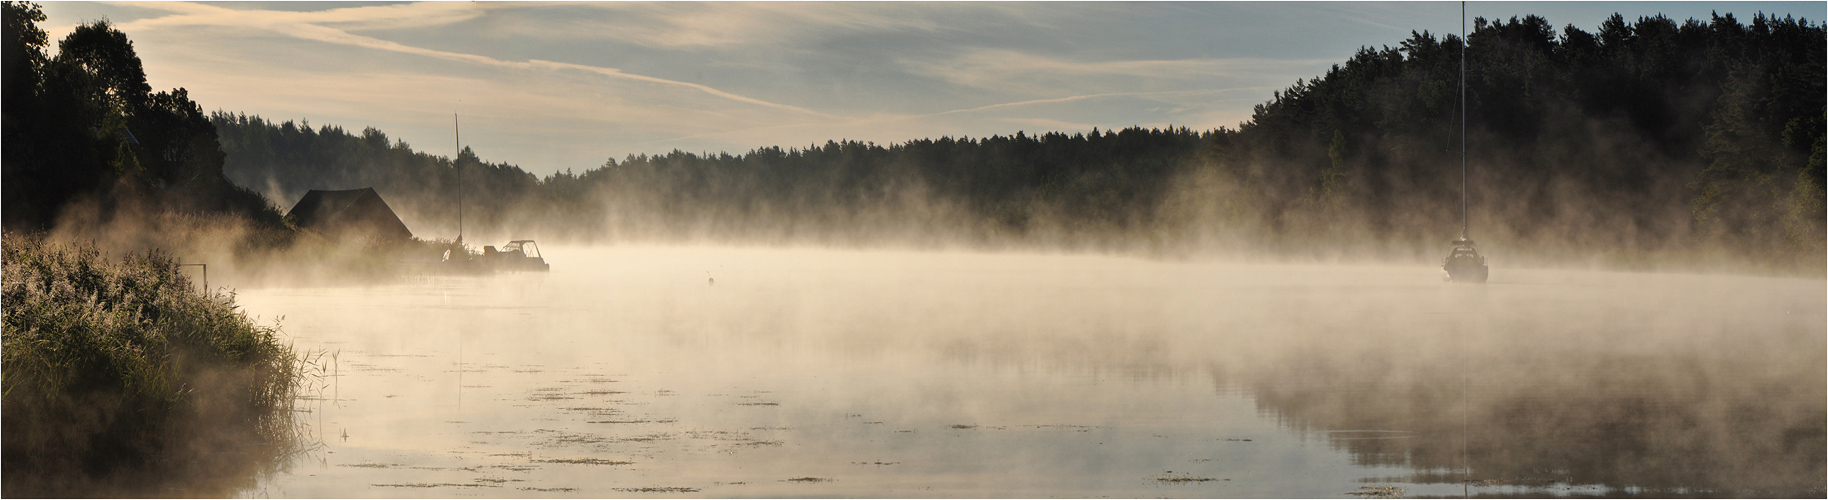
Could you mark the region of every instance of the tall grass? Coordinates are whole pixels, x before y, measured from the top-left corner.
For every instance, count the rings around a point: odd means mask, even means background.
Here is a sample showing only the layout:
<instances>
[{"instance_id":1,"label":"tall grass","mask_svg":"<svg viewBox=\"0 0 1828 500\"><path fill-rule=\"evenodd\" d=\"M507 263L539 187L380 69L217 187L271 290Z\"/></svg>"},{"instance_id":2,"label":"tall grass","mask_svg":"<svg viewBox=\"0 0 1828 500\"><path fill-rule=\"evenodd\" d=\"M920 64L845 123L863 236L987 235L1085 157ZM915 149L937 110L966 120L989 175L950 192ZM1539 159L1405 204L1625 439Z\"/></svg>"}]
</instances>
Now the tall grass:
<instances>
[{"instance_id":1,"label":"tall grass","mask_svg":"<svg viewBox=\"0 0 1828 500\"><path fill-rule=\"evenodd\" d=\"M276 337L276 328L257 325L234 305L234 293L201 292L170 257L153 251L110 261L92 246L49 243L40 237L6 234L0 242L0 317L3 399L3 495L8 496L153 496L233 494L234 489L179 492L164 490L172 484L215 481L195 475L238 471L263 463L269 465L293 443L292 404L303 383L303 364Z\"/></svg>"}]
</instances>

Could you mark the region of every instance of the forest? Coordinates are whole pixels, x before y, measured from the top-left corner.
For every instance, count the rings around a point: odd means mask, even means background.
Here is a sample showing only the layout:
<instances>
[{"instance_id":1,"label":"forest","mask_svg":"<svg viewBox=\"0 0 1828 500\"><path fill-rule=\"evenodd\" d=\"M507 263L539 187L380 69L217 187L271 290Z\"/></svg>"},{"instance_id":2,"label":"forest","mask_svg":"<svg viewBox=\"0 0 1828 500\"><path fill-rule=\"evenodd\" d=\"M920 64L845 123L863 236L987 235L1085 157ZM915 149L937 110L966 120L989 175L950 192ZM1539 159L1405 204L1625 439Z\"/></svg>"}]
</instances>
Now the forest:
<instances>
[{"instance_id":1,"label":"forest","mask_svg":"<svg viewBox=\"0 0 1828 500\"><path fill-rule=\"evenodd\" d=\"M104 22L86 24L60 42L56 58L44 55L48 39L18 4L8 4L5 44L5 225L9 229L57 227L75 205L90 219L104 219L128 201L175 212L226 214L255 226L292 231L280 213L307 190L374 187L421 239L450 239L456 235L460 177L465 231L473 242L525 238L557 242L682 241L1091 250L1167 255L1223 253L1325 259L1434 260L1461 230L1461 142L1467 145L1468 231L1487 253L1512 262L1589 264L1618 268L1712 268L1817 273L1824 261L1824 29L1804 19L1718 15L1706 20L1611 16L1593 32L1534 16L1474 22L1468 38L1420 32L1394 47L1366 47L1323 73L1276 92L1239 126L1205 130L1174 127L915 139L888 145L846 140L727 153L626 154L581 171L536 176L511 163L483 160L467 148L454 157L427 153L371 127L360 131L224 111L207 114L181 88L152 94L127 37ZM1461 56L1465 56L1466 110L1459 107Z\"/></svg>"},{"instance_id":2,"label":"forest","mask_svg":"<svg viewBox=\"0 0 1828 500\"><path fill-rule=\"evenodd\" d=\"M47 57L48 35L36 25L46 18L33 3L4 3L4 33L0 45L4 107L0 109L0 163L3 167L4 226L10 230L48 229L78 203L84 212L105 219L120 213L152 211L227 213L268 226L280 225L280 214L256 192L231 184L223 174L224 157L212 123L184 88L153 93L131 40L105 20L83 24L57 43L57 56Z\"/></svg>"},{"instance_id":3,"label":"forest","mask_svg":"<svg viewBox=\"0 0 1828 500\"><path fill-rule=\"evenodd\" d=\"M919 139L889 146L840 140L798 148L762 147L745 153L632 155L589 169L538 178L511 164L482 162L467 150L456 160L465 175L467 227L484 234L580 241L692 239L1090 248L1179 253L1220 249L1316 256L1365 255L1403 259L1431 255L1460 232L1460 37L1414 33L1397 47L1364 48L1323 74L1277 92L1238 127L1203 131L1135 127L1086 133ZM1475 20L1464 52L1471 236L1511 258L1567 259L1628 268L1720 261L1767 268L1820 268L1823 254L1824 32L1820 23L1759 15L1746 24L1728 14L1706 20L1611 16L1592 33L1532 16L1499 21ZM450 158L422 153L371 128L360 133L220 112L211 117L222 138L228 177L283 202L309 189L375 186L422 234L455 234L456 172Z\"/></svg>"},{"instance_id":4,"label":"forest","mask_svg":"<svg viewBox=\"0 0 1828 500\"><path fill-rule=\"evenodd\" d=\"M36 26L46 18L37 4L0 3L4 26L0 62L4 67L0 188L5 234L0 236L0 369L4 374L0 495L11 497L114 497L166 495L194 469L235 476L274 466L300 447L292 440L294 401L304 386L303 362L273 328L258 324L237 307L233 290L201 288L176 255L159 251L177 244L175 221L238 227L239 241L210 241L231 249L276 248L292 233L276 209L258 193L233 185L223 174L224 157L211 122L183 88L152 93L131 41L106 21L82 24L58 43L56 57L47 57L48 35ZM136 228L148 241L126 236L121 228ZM244 443L268 443L261 451L247 452ZM64 231L64 238L46 236L49 230Z\"/></svg>"},{"instance_id":5,"label":"forest","mask_svg":"<svg viewBox=\"0 0 1828 500\"><path fill-rule=\"evenodd\" d=\"M1111 132L927 139L886 146L848 141L790 149L760 148L741 155L700 155L676 151L663 155L632 155L580 173L562 172L539 179L516 166L482 162L466 147L457 160L462 171L468 232L511 237L509 227L547 238L577 241L706 238L869 242L884 237L909 242L965 236L980 244L1029 238L1047 223L1070 224L1080 232L1117 235L1153 227L1157 201L1165 197L1175 173L1207 144L1213 133L1134 128ZM421 153L373 128L356 135L330 125L314 129L290 122L274 124L256 116L213 114L229 159L226 171L236 182L266 190L275 200L295 200L307 190L375 186L416 233L456 235L457 173L448 159Z\"/></svg>"}]
</instances>

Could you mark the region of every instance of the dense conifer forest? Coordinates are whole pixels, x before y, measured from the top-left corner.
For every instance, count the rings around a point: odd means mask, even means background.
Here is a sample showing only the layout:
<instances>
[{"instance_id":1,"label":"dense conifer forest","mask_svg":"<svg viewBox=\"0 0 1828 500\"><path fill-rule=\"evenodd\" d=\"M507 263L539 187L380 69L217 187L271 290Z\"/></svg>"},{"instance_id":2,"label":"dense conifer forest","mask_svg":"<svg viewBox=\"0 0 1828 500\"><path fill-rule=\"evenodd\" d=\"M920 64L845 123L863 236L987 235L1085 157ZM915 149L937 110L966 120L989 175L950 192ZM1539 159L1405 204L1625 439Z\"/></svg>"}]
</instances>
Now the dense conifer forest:
<instances>
[{"instance_id":1,"label":"dense conifer forest","mask_svg":"<svg viewBox=\"0 0 1828 500\"><path fill-rule=\"evenodd\" d=\"M1322 75L1277 92L1238 127L1204 131L1139 128L1083 133L923 139L888 146L839 140L801 148L760 148L746 153L633 155L584 171L536 178L514 166L463 157L475 227L570 239L707 237L780 239L940 241L959 236L970 242L1108 247L1251 248L1319 255L1366 251L1384 255L1427 254L1458 233L1460 221L1460 37L1415 33L1397 47L1366 48ZM1492 246L1546 258L1583 258L1630 266L1663 257L1700 259L1724 256L1782 266L1821 260L1823 243L1824 31L1806 20L1755 16L1748 25L1729 15L1680 22L1660 16L1628 21L1615 14L1592 33L1532 16L1501 21L1475 20L1465 54L1472 235ZM372 128L361 134L218 112L231 179L286 200L308 188L374 186L406 206L424 231L454 232L455 176L448 158L422 154Z\"/></svg>"},{"instance_id":2,"label":"dense conifer forest","mask_svg":"<svg viewBox=\"0 0 1828 500\"><path fill-rule=\"evenodd\" d=\"M799 147L763 147L744 152L613 155L600 165L538 177L511 163L484 161L466 148L457 158L427 153L369 127L361 132L219 111L206 117L181 89L151 94L127 37L103 22L83 26L61 42L57 58L44 57L46 37L18 4L9 4L6 26L6 225L51 226L63 205L81 199L154 198L174 210L229 212L278 227L285 224L260 193L282 210L307 190L375 187L422 239L456 235L458 176L462 175L466 232L489 239L530 237L553 241L689 240L934 246L1053 247L1170 253L1249 251L1301 256L1430 257L1461 231L1461 139L1468 145L1471 236L1502 258L1580 261L1635 268L1719 262L1768 269L1822 269L1824 244L1824 31L1821 24L1793 18L1715 16L1707 20L1612 16L1591 32L1532 16L1496 21L1476 19L1468 39L1417 32L1395 47L1366 47L1319 76L1278 91L1239 126L1200 131L1179 127L916 139L889 145L839 140ZM1466 62L1465 138L1458 104L1462 53Z\"/></svg>"},{"instance_id":3,"label":"dense conifer forest","mask_svg":"<svg viewBox=\"0 0 1828 500\"><path fill-rule=\"evenodd\" d=\"M1210 142L1213 133L1135 128L1112 132L925 139L887 146L849 141L793 149L761 148L740 155L673 152L662 156L632 155L580 173L565 172L538 178L512 165L480 162L466 147L461 156L469 231L504 232L510 227L548 237L590 240L620 237L857 240L886 237L947 238L966 235L981 243L1021 238L1040 224L1069 224L1081 231L1139 231L1155 225L1156 209L1177 173ZM290 122L274 124L257 117L219 113L213 116L230 159L229 175L239 183L266 190L277 200L295 200L307 190L375 186L418 233L448 237L456 232L457 175L446 158L424 154L371 128L357 135L329 125L315 129Z\"/></svg>"}]
</instances>

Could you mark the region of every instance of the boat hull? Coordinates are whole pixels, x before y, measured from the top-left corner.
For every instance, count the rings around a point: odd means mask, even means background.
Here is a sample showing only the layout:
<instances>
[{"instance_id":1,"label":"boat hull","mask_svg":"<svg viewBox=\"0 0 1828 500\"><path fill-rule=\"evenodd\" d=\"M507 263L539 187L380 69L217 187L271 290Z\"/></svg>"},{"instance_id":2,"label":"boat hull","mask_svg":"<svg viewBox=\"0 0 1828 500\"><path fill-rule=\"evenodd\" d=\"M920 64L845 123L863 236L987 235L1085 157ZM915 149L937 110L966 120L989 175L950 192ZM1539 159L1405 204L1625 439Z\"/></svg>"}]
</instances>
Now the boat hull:
<instances>
[{"instance_id":1,"label":"boat hull","mask_svg":"<svg viewBox=\"0 0 1828 500\"><path fill-rule=\"evenodd\" d=\"M1485 283L1489 275L1489 268L1484 264L1471 259L1456 259L1448 261L1442 268L1446 272L1448 281L1459 283Z\"/></svg>"}]
</instances>

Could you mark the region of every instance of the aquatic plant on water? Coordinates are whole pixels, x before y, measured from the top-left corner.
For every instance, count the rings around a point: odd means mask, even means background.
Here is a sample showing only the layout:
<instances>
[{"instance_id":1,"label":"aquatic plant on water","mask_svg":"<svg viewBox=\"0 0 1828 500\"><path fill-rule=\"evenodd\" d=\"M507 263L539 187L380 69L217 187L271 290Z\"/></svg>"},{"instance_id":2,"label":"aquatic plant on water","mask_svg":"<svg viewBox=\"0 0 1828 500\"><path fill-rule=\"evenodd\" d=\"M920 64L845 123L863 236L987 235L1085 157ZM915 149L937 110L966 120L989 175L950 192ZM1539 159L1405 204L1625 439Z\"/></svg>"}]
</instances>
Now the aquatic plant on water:
<instances>
[{"instance_id":1,"label":"aquatic plant on water","mask_svg":"<svg viewBox=\"0 0 1828 500\"><path fill-rule=\"evenodd\" d=\"M151 251L111 262L92 246L51 244L37 237L6 234L0 244L4 254L0 290L4 398L4 496L142 495L175 481L208 482L189 475L226 473L248 476L231 482L251 482L254 463L270 466L295 443L291 407L303 381L303 364L276 338L277 328L258 325L235 307L233 292L202 292L170 257ZM208 495L233 493L231 489L193 492Z\"/></svg>"}]
</instances>

